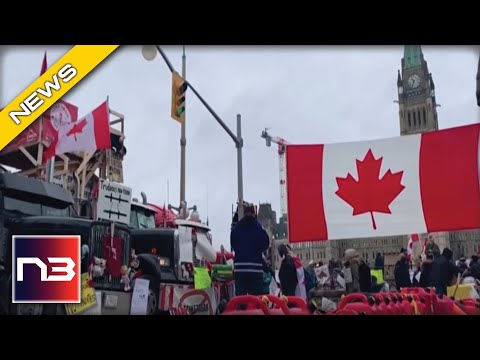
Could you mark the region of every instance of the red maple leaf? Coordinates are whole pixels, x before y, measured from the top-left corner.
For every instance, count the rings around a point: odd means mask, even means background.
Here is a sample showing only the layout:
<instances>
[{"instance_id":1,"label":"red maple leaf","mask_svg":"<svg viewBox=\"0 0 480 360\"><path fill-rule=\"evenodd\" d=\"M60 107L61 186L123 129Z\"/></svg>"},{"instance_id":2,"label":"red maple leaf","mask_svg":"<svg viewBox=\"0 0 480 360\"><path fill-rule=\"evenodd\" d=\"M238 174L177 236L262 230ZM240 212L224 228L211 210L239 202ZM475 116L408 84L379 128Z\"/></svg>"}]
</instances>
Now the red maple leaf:
<instances>
[{"instance_id":1,"label":"red maple leaf","mask_svg":"<svg viewBox=\"0 0 480 360\"><path fill-rule=\"evenodd\" d=\"M335 194L347 203L353 208L353 216L367 213L371 214L373 229L376 229L376 225L373 212L391 214L389 207L390 203L402 192L405 187L401 183L403 171L392 173L390 169L379 179L381 165L383 158L375 159L371 149L370 148L362 162L356 159L356 164L358 175L358 182L349 172L346 178L336 177L338 188Z\"/></svg>"},{"instance_id":2,"label":"red maple leaf","mask_svg":"<svg viewBox=\"0 0 480 360\"><path fill-rule=\"evenodd\" d=\"M87 123L86 119L83 119L83 120L78 123L77 123L67 132L66 136L70 136L73 135L75 139L75 141L77 141L76 134L80 134L83 133L83 130L87 124Z\"/></svg>"}]
</instances>

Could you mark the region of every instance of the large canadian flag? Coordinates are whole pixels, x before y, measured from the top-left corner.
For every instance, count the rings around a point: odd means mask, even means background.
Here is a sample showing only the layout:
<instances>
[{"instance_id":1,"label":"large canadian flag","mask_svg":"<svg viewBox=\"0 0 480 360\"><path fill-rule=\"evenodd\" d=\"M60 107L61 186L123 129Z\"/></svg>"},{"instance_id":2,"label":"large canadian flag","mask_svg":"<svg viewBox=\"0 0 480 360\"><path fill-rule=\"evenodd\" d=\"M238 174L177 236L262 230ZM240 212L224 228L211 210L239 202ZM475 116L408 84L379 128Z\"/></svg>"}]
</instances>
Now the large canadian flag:
<instances>
[{"instance_id":1,"label":"large canadian flag","mask_svg":"<svg viewBox=\"0 0 480 360\"><path fill-rule=\"evenodd\" d=\"M286 154L289 242L298 242L411 234L480 228L479 144L480 124L459 127L415 135L371 141L323 145L288 145Z\"/></svg>"},{"instance_id":2,"label":"large canadian flag","mask_svg":"<svg viewBox=\"0 0 480 360\"><path fill-rule=\"evenodd\" d=\"M53 156L71 152L94 152L100 149L106 149L111 148L108 101L106 101L90 113L74 122L68 122L61 124L58 128L57 136L44 154L44 161Z\"/></svg>"}]
</instances>

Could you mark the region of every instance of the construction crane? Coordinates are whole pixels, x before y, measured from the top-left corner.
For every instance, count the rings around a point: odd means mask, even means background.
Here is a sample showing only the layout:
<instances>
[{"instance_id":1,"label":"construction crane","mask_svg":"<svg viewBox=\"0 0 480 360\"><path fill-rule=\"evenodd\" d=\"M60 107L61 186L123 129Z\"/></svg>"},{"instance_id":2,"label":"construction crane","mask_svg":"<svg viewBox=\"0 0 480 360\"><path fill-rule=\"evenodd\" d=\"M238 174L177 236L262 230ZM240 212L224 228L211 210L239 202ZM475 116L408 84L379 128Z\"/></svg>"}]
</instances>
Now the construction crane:
<instances>
[{"instance_id":1,"label":"construction crane","mask_svg":"<svg viewBox=\"0 0 480 360\"><path fill-rule=\"evenodd\" d=\"M286 216L287 212L286 186L286 171L285 156L286 146L288 143L285 139L278 137L272 137L268 132L269 128L265 128L265 129L262 133L261 137L266 140L266 146L270 147L272 142L278 145L279 164L280 182L280 200L281 212L282 216Z\"/></svg>"}]
</instances>

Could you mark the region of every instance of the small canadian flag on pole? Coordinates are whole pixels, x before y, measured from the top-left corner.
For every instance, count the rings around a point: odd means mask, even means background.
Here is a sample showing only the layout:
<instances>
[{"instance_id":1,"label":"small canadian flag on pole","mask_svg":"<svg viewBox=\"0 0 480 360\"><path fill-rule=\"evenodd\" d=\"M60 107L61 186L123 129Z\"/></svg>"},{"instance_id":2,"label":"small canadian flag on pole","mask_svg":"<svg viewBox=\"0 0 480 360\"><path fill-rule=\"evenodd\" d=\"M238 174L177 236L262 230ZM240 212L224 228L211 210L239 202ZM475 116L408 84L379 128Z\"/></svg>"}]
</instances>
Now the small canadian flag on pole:
<instances>
[{"instance_id":1,"label":"small canadian flag on pole","mask_svg":"<svg viewBox=\"0 0 480 360\"><path fill-rule=\"evenodd\" d=\"M413 247L414 243L415 242L419 241L419 237L418 234L412 234L409 239L409 241L407 247L407 260L410 261L412 260Z\"/></svg>"},{"instance_id":2,"label":"small canadian flag on pole","mask_svg":"<svg viewBox=\"0 0 480 360\"><path fill-rule=\"evenodd\" d=\"M100 149L107 149L111 148L108 101L107 100L90 113L74 122L65 124L59 126L56 138L44 153L44 161L47 161L50 157L70 152L94 152Z\"/></svg>"}]
</instances>

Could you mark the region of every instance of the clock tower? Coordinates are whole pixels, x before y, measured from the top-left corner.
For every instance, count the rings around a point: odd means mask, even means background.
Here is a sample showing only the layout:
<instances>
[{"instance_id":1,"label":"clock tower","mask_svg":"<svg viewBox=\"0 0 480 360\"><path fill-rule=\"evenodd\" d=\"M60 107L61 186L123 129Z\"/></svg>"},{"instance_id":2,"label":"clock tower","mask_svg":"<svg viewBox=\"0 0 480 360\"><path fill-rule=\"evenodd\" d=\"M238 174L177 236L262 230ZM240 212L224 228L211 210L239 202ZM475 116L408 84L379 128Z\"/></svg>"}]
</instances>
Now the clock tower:
<instances>
[{"instance_id":1,"label":"clock tower","mask_svg":"<svg viewBox=\"0 0 480 360\"><path fill-rule=\"evenodd\" d=\"M398 71L398 77L397 81L400 125L400 135L408 135L429 131L438 130L438 125L437 106L435 96L435 89L432 75L429 71L420 46L418 45L406 45L404 48L404 56L401 62L402 69Z\"/></svg>"}]
</instances>

